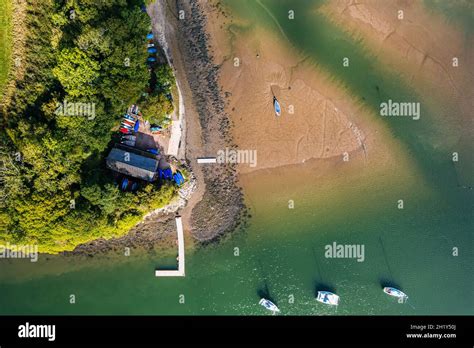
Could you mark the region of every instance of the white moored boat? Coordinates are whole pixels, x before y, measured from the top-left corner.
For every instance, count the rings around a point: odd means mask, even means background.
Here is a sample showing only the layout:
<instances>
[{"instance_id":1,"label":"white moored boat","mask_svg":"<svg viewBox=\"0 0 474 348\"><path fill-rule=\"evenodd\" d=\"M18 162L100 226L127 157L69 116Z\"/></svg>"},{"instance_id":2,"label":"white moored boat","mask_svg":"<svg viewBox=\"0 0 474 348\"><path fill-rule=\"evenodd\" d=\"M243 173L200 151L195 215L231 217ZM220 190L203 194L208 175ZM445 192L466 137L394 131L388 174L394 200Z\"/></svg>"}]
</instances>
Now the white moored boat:
<instances>
[{"instance_id":1,"label":"white moored boat","mask_svg":"<svg viewBox=\"0 0 474 348\"><path fill-rule=\"evenodd\" d=\"M322 303L329 305L333 305L337 306L339 303L339 296L333 293L326 291L318 291L316 300Z\"/></svg>"},{"instance_id":2,"label":"white moored boat","mask_svg":"<svg viewBox=\"0 0 474 348\"><path fill-rule=\"evenodd\" d=\"M392 287L384 287L383 290L385 293L391 296L404 299L408 299L408 296L403 292L402 291Z\"/></svg>"},{"instance_id":3,"label":"white moored boat","mask_svg":"<svg viewBox=\"0 0 474 348\"><path fill-rule=\"evenodd\" d=\"M266 308L274 313L276 312L280 312L279 308L272 302L271 301L264 298L262 298L259 302L259 304Z\"/></svg>"}]
</instances>

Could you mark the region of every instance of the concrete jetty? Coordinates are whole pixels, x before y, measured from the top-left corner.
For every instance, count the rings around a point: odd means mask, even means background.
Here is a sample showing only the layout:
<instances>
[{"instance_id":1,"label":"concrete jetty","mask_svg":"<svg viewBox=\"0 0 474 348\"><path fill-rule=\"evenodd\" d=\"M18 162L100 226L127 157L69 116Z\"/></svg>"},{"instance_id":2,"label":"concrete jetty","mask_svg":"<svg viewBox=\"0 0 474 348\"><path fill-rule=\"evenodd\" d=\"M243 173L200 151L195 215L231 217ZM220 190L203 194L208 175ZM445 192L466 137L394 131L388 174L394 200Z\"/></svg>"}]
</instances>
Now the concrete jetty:
<instances>
[{"instance_id":1,"label":"concrete jetty","mask_svg":"<svg viewBox=\"0 0 474 348\"><path fill-rule=\"evenodd\" d=\"M215 157L201 157L197 158L197 163L202 164L212 164L217 163L217 158Z\"/></svg>"},{"instance_id":2,"label":"concrete jetty","mask_svg":"<svg viewBox=\"0 0 474 348\"><path fill-rule=\"evenodd\" d=\"M177 216L175 220L177 228L178 246L178 270L155 270L155 277L168 277L185 276L185 258L184 239L184 235L182 221L181 216Z\"/></svg>"}]
</instances>

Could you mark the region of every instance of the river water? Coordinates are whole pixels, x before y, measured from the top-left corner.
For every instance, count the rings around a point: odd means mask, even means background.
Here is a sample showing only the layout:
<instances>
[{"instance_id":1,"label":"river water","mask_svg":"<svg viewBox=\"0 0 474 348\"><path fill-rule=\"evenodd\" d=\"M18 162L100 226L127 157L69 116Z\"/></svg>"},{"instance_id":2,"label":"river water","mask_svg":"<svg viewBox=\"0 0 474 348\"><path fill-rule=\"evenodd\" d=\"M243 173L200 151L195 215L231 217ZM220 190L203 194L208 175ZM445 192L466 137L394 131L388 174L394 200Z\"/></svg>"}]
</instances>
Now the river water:
<instances>
[{"instance_id":1,"label":"river water","mask_svg":"<svg viewBox=\"0 0 474 348\"><path fill-rule=\"evenodd\" d=\"M262 1L263 7L256 1L226 1L237 16L253 17L256 24L283 31L294 47L308 55L346 85L353 97L364 100L367 106L376 110L382 99L409 100L415 96L425 104L421 120L386 120L389 134L399 145L400 166L390 166L379 170L356 163L344 166L332 160L314 160L301 164L247 174L241 178L252 217L245 229L212 246L190 250L186 256L186 278L154 278L154 267L170 262L168 258L145 254L125 262L121 259L102 261L83 260L73 265L59 258L32 264L25 260L0 261L0 314L207 314L260 315L269 314L257 303L261 295L272 299L284 314L309 315L388 314L473 314L473 256L472 249L473 215L472 166L462 161L453 164L450 157L453 151L472 156L472 145L465 141L452 142L460 128L460 120L455 117L439 125L447 110L440 111L435 103L381 68L381 62L371 59L364 49L307 7L308 1L291 2L291 8L304 18L294 22L285 21L290 1ZM361 263L355 258L326 258L325 247L334 243L364 245L364 258ZM317 289L333 290L342 298L338 308L327 308L314 300ZM381 292L384 285L394 285L410 295L407 304L401 304ZM342 69L339 63L349 50L357 70ZM404 200L404 209L399 209L398 199ZM70 294L75 295L75 304L70 303Z\"/></svg>"}]
</instances>

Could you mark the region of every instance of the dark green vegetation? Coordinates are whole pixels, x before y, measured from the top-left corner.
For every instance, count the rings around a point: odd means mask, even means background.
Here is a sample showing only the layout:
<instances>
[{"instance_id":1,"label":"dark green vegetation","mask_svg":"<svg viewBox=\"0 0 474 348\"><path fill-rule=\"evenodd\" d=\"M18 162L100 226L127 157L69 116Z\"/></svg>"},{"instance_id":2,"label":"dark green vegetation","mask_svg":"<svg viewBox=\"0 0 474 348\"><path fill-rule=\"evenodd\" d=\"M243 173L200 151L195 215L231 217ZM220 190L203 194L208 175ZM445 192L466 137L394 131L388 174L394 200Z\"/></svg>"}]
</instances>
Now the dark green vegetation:
<instances>
[{"instance_id":1,"label":"dark green vegetation","mask_svg":"<svg viewBox=\"0 0 474 348\"><path fill-rule=\"evenodd\" d=\"M173 110L172 95L172 89L175 85L174 78L171 67L168 65L158 65L152 72L150 82L148 95L144 96L140 102L142 113L143 111L143 117L152 124L157 124L162 125L168 122L166 116L171 114Z\"/></svg>"},{"instance_id":2,"label":"dark green vegetation","mask_svg":"<svg viewBox=\"0 0 474 348\"><path fill-rule=\"evenodd\" d=\"M147 65L146 36L150 26L150 19L140 8L142 1L109 0L105 1L85 0L68 1L28 0L26 29L28 33L25 79L17 82L16 91L3 116L3 126L0 134L2 167L0 225L0 242L39 244L41 252L56 252L73 249L76 245L97 238L124 235L146 212L168 203L175 190L171 185L162 186L148 185L135 194L120 192L110 173L105 167L104 158L111 143L111 137L127 107L138 100L149 84L150 76ZM63 115L56 112L58 105L64 102L95 105L95 115Z\"/></svg>"},{"instance_id":3,"label":"dark green vegetation","mask_svg":"<svg viewBox=\"0 0 474 348\"><path fill-rule=\"evenodd\" d=\"M0 96L2 95L4 86L7 80L8 75L12 41L11 32L11 26L12 4L10 0L0 0Z\"/></svg>"}]
</instances>

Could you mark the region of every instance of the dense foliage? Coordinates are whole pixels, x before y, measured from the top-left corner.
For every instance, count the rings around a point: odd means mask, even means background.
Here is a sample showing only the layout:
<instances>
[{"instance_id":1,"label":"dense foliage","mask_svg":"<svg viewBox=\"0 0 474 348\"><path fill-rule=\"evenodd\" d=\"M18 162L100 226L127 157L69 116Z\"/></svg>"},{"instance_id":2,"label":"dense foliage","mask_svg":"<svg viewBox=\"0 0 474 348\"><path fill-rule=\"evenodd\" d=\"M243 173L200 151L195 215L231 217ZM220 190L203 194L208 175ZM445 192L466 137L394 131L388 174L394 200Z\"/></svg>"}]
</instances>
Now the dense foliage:
<instances>
[{"instance_id":1,"label":"dense foliage","mask_svg":"<svg viewBox=\"0 0 474 348\"><path fill-rule=\"evenodd\" d=\"M140 104L142 106L143 117L151 123L166 126L170 120L170 116L173 112L172 93L176 93L175 86L176 86L173 73L171 67L165 63L157 66L153 69L151 78L150 80L149 93L140 100Z\"/></svg>"},{"instance_id":2,"label":"dense foliage","mask_svg":"<svg viewBox=\"0 0 474 348\"><path fill-rule=\"evenodd\" d=\"M175 192L173 186L147 185L134 194L119 191L105 166L104 159L111 141L111 137L128 105L137 101L146 89L150 78L147 66L146 35L150 27L149 17L140 8L142 1L110 0L28 0L28 21L25 25L28 31L26 73L23 79L17 82L17 89L3 117L3 126L0 135L1 151L0 243L38 244L43 252L56 252L73 249L78 244L97 238L123 235L147 212L167 203ZM95 117L73 116L57 112L58 106L63 102L94 104Z\"/></svg>"}]
</instances>

